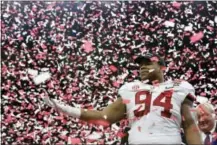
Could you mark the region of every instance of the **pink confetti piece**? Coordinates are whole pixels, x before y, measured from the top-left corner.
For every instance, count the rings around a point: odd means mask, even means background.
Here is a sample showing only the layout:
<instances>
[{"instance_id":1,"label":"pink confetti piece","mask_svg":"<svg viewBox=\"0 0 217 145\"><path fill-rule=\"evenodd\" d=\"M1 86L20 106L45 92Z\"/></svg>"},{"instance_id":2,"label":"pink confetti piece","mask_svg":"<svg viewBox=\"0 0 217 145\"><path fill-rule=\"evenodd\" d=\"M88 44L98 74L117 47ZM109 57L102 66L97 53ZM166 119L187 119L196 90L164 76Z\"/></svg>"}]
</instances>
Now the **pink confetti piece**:
<instances>
[{"instance_id":1,"label":"pink confetti piece","mask_svg":"<svg viewBox=\"0 0 217 145\"><path fill-rule=\"evenodd\" d=\"M132 71L133 75L138 76L138 71L136 70L134 70Z\"/></svg>"},{"instance_id":2,"label":"pink confetti piece","mask_svg":"<svg viewBox=\"0 0 217 145\"><path fill-rule=\"evenodd\" d=\"M116 72L117 71L117 67L113 66L115 65L110 65L109 68L112 72Z\"/></svg>"},{"instance_id":3,"label":"pink confetti piece","mask_svg":"<svg viewBox=\"0 0 217 145\"><path fill-rule=\"evenodd\" d=\"M204 36L204 35L202 31L198 33L197 33L190 37L191 42L194 43L202 39Z\"/></svg>"},{"instance_id":4,"label":"pink confetti piece","mask_svg":"<svg viewBox=\"0 0 217 145\"><path fill-rule=\"evenodd\" d=\"M126 99L122 99L122 102L125 104L129 104L130 102L130 100Z\"/></svg>"},{"instance_id":5,"label":"pink confetti piece","mask_svg":"<svg viewBox=\"0 0 217 145\"><path fill-rule=\"evenodd\" d=\"M178 9L180 8L181 4L182 3L176 2L174 2L173 1L172 6Z\"/></svg>"},{"instance_id":6,"label":"pink confetti piece","mask_svg":"<svg viewBox=\"0 0 217 145\"><path fill-rule=\"evenodd\" d=\"M17 137L16 141L17 139L17 141L21 141L25 138L21 137Z\"/></svg>"},{"instance_id":7,"label":"pink confetti piece","mask_svg":"<svg viewBox=\"0 0 217 145\"><path fill-rule=\"evenodd\" d=\"M85 41L83 45L82 46L82 47L86 53L92 52L94 49L92 46L92 42L88 41Z\"/></svg>"},{"instance_id":8,"label":"pink confetti piece","mask_svg":"<svg viewBox=\"0 0 217 145\"><path fill-rule=\"evenodd\" d=\"M59 137L65 141L69 140L68 139L68 137L64 135L62 135Z\"/></svg>"},{"instance_id":9,"label":"pink confetti piece","mask_svg":"<svg viewBox=\"0 0 217 145\"><path fill-rule=\"evenodd\" d=\"M70 138L71 144L80 144L81 142L82 141L78 138Z\"/></svg>"},{"instance_id":10,"label":"pink confetti piece","mask_svg":"<svg viewBox=\"0 0 217 145\"><path fill-rule=\"evenodd\" d=\"M217 104L217 100L216 100L211 103L213 104Z\"/></svg>"},{"instance_id":11,"label":"pink confetti piece","mask_svg":"<svg viewBox=\"0 0 217 145\"><path fill-rule=\"evenodd\" d=\"M47 47L45 44L41 44L41 48L46 49Z\"/></svg>"},{"instance_id":12,"label":"pink confetti piece","mask_svg":"<svg viewBox=\"0 0 217 145\"><path fill-rule=\"evenodd\" d=\"M211 31L213 31L214 28L210 26L207 26L207 29Z\"/></svg>"},{"instance_id":13,"label":"pink confetti piece","mask_svg":"<svg viewBox=\"0 0 217 145\"><path fill-rule=\"evenodd\" d=\"M133 57L132 55L133 60L134 60L139 56L134 55Z\"/></svg>"},{"instance_id":14,"label":"pink confetti piece","mask_svg":"<svg viewBox=\"0 0 217 145\"><path fill-rule=\"evenodd\" d=\"M120 87L120 83L118 81L114 81L116 82L113 82L113 86L116 87Z\"/></svg>"},{"instance_id":15,"label":"pink confetti piece","mask_svg":"<svg viewBox=\"0 0 217 145\"><path fill-rule=\"evenodd\" d=\"M10 123L14 120L12 116L9 114L8 116L7 114L7 119L5 121L6 123Z\"/></svg>"}]
</instances>

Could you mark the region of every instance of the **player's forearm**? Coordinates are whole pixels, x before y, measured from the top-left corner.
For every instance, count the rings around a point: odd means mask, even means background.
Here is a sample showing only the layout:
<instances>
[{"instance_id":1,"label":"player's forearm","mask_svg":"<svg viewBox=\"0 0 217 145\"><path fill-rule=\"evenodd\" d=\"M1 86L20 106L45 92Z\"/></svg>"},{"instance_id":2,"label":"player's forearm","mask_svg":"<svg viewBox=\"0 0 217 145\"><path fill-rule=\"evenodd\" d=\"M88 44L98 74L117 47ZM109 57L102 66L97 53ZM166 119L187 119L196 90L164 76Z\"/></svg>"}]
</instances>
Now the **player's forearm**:
<instances>
[{"instance_id":1,"label":"player's forearm","mask_svg":"<svg viewBox=\"0 0 217 145\"><path fill-rule=\"evenodd\" d=\"M201 136L199 130L198 126L195 124L190 125L188 128L185 129L185 134L187 142L189 145L195 145L193 144L201 145L203 144Z\"/></svg>"},{"instance_id":2,"label":"player's forearm","mask_svg":"<svg viewBox=\"0 0 217 145\"><path fill-rule=\"evenodd\" d=\"M101 112L102 111L93 110L89 110L83 109L82 108L81 113L80 119L86 121L99 120L103 120L106 118L103 118L103 116Z\"/></svg>"}]
</instances>

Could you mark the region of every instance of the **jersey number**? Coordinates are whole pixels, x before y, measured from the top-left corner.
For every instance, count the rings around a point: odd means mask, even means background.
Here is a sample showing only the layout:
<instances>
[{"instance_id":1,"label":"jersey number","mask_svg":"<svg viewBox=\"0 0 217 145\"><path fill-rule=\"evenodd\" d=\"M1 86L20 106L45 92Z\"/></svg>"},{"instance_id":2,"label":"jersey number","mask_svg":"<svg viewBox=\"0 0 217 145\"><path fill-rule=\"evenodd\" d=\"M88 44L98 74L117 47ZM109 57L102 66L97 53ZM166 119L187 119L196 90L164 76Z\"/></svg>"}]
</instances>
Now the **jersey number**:
<instances>
[{"instance_id":1,"label":"jersey number","mask_svg":"<svg viewBox=\"0 0 217 145\"><path fill-rule=\"evenodd\" d=\"M134 109L134 114L136 117L140 117L149 113L150 112L151 102L152 97L149 91L140 91L136 93L135 100L136 105L139 104L145 104L145 108L144 110L140 110L141 106L135 110ZM170 109L174 108L173 107L173 105L171 103L172 91L164 91L166 92L162 92L153 102L154 107L155 106L160 106L165 108L163 109L165 110L161 111L161 116L165 117L170 118L172 114L170 113ZM146 96L145 99L141 100L141 96ZM165 99L163 103L162 100L164 99Z\"/></svg>"}]
</instances>

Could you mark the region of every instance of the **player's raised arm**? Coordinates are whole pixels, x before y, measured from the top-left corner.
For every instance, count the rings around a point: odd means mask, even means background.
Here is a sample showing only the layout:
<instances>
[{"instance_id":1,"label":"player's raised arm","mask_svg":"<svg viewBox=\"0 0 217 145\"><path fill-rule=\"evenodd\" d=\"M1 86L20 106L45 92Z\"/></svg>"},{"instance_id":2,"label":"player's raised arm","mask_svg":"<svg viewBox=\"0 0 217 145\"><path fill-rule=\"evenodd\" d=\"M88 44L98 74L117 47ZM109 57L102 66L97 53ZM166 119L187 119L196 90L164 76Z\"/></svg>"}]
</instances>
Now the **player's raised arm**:
<instances>
[{"instance_id":1,"label":"player's raised arm","mask_svg":"<svg viewBox=\"0 0 217 145\"><path fill-rule=\"evenodd\" d=\"M197 145L201 144L201 145L203 144L202 139L200 134L199 129L193 116L191 112L192 106L193 106L193 102L187 98L186 97L182 105L181 111L183 118L184 118L182 123L185 134L186 139L188 144L190 145L194 145L198 144Z\"/></svg>"},{"instance_id":2,"label":"player's raised arm","mask_svg":"<svg viewBox=\"0 0 217 145\"><path fill-rule=\"evenodd\" d=\"M77 108L67 105L55 99L51 99L47 97L43 99L46 104L69 116L78 118L84 121L103 120L107 121L111 124L119 121L124 118L126 109L125 108L125 104L122 103L122 99L120 98L119 98L114 102L105 108L101 111L93 110L89 110Z\"/></svg>"}]
</instances>

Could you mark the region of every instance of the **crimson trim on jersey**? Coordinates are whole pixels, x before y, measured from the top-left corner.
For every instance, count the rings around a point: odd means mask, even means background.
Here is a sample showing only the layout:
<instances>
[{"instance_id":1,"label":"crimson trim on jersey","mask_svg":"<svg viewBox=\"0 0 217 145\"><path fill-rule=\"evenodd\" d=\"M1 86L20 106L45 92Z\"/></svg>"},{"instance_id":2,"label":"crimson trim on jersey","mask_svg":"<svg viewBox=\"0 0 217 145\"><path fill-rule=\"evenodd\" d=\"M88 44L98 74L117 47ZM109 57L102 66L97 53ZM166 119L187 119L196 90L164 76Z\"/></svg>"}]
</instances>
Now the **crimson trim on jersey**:
<instances>
[{"instance_id":1,"label":"crimson trim on jersey","mask_svg":"<svg viewBox=\"0 0 217 145\"><path fill-rule=\"evenodd\" d=\"M197 100L196 99L196 97L189 93L187 96L187 98L193 101Z\"/></svg>"}]
</instances>

